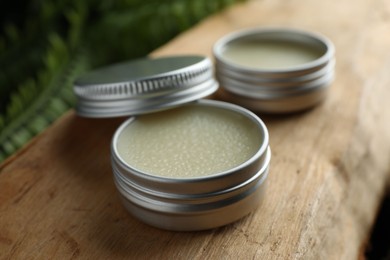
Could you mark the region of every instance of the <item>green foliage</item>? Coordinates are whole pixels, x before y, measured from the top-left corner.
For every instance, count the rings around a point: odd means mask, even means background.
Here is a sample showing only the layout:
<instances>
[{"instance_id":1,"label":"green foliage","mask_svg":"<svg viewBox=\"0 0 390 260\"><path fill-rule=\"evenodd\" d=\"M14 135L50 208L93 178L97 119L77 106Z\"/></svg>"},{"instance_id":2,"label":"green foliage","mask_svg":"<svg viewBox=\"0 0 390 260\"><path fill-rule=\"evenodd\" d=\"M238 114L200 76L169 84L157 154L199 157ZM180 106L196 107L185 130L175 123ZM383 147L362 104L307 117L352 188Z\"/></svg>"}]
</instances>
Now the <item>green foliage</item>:
<instances>
[{"instance_id":1,"label":"green foliage","mask_svg":"<svg viewBox=\"0 0 390 260\"><path fill-rule=\"evenodd\" d=\"M71 0L16 0L12 1L1 1L0 6L0 76L0 162L22 146L35 135L42 131L56 119L74 105L75 100L72 89L72 82L82 73L88 69L112 62L143 56L208 15L217 11L232 3L240 0L119 0L115 1Z\"/></svg>"}]
</instances>

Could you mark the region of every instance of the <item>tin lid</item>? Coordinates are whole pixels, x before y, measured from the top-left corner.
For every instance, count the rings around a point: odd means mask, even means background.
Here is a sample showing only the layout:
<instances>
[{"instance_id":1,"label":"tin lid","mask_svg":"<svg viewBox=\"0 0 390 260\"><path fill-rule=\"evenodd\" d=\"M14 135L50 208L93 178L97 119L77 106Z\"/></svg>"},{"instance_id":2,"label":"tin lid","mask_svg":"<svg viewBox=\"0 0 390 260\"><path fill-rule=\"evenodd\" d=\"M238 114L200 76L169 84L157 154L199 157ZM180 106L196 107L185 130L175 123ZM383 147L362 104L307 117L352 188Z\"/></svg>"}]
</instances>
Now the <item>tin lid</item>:
<instances>
[{"instance_id":1,"label":"tin lid","mask_svg":"<svg viewBox=\"0 0 390 260\"><path fill-rule=\"evenodd\" d=\"M215 92L219 86L213 75L213 69L212 64L209 58L201 56L171 56L173 57L151 58L144 58L116 64L101 68L90 72L77 79L74 84L74 91L78 99L76 109L77 113L82 116L100 118L143 114L167 109L205 97Z\"/></svg>"}]
</instances>

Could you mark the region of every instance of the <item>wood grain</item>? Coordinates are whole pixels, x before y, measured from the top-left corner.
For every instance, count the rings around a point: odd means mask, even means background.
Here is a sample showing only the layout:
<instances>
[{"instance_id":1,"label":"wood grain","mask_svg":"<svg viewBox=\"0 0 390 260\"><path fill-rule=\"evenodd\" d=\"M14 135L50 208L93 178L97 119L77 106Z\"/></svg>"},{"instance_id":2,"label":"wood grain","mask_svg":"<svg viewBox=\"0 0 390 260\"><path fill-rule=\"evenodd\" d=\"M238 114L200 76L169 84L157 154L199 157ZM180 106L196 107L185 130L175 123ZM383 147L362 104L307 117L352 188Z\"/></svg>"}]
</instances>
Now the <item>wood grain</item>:
<instances>
[{"instance_id":1,"label":"wood grain","mask_svg":"<svg viewBox=\"0 0 390 260\"><path fill-rule=\"evenodd\" d=\"M258 210L236 223L215 230L182 233L159 230L143 224L131 217L122 207L112 180L109 157L109 144L113 133L123 119L90 119L80 118L70 111L20 152L0 166L0 259L206 259L355 259L362 256L362 249L371 229L380 202L390 177L390 45L390 2L384 0L330 1L299 0L281 1L262 0L240 4L211 17L154 52L152 56L195 53L210 55L213 43L224 34L237 29L256 26L290 26L321 32L330 38L336 46L336 79L327 100L319 106L303 113L285 116L261 116L267 124L270 134L273 155L265 200Z\"/></svg>"}]
</instances>

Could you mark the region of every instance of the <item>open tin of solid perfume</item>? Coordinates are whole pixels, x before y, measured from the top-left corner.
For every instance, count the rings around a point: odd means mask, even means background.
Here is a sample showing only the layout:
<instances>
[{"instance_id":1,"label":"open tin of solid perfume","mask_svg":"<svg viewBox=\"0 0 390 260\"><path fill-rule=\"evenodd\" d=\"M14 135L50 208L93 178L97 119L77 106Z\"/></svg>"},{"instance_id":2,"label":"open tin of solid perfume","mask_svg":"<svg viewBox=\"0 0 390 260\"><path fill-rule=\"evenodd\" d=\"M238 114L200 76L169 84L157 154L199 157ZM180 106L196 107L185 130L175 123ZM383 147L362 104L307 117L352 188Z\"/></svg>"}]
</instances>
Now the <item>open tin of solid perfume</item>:
<instances>
[{"instance_id":1,"label":"open tin of solid perfume","mask_svg":"<svg viewBox=\"0 0 390 260\"><path fill-rule=\"evenodd\" d=\"M316 33L301 30L285 28L253 28L232 33L220 39L214 46L213 51L216 62L216 71L217 77L223 89L223 94L226 99L255 111L271 113L289 113L310 108L323 100L334 77L334 68L335 64L334 47L331 41L325 37Z\"/></svg>"},{"instance_id":2,"label":"open tin of solid perfume","mask_svg":"<svg viewBox=\"0 0 390 260\"><path fill-rule=\"evenodd\" d=\"M87 117L109 117L129 115L133 116L122 124L115 133L111 145L111 155L114 180L124 205L131 214L140 220L153 226L170 230L184 231L210 229L230 223L243 217L255 209L259 204L263 195L271 157L267 127L253 112L236 105L220 101L199 99L208 96L217 90L218 85L213 76L213 66L209 59L201 56L178 56L153 59L142 59L110 66L89 73L76 80L74 89L78 98L77 113Z\"/></svg>"}]
</instances>

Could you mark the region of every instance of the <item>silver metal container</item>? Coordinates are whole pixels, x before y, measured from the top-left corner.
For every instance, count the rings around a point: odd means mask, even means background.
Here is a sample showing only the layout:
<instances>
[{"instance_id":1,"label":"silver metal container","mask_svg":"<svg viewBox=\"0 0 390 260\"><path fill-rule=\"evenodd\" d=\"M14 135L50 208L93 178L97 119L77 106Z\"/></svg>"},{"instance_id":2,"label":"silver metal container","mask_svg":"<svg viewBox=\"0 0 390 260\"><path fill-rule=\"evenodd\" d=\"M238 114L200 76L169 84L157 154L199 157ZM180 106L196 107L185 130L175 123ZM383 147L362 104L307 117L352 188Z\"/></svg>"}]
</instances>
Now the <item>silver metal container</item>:
<instances>
[{"instance_id":1,"label":"silver metal container","mask_svg":"<svg viewBox=\"0 0 390 260\"><path fill-rule=\"evenodd\" d=\"M138 115L127 120L119 127L114 135L111 146L111 155L114 180L124 206L133 216L146 223L159 228L181 231L200 230L218 227L236 221L254 210L260 203L263 195L271 157L267 127L255 114L244 108L225 102L210 100L198 100L213 93L218 87L218 83L214 80L212 64L208 58L197 56L179 56L154 59L143 59L115 65L104 68L88 73L75 82L74 90L78 98L77 113L82 116L93 117L108 117L128 115ZM124 160L118 151L118 139L124 129L137 121L142 114L151 113L174 108L179 109L186 106L203 107L227 111L238 114L250 120L261 138L261 142L254 155L243 163L228 170L203 177L180 178L162 177L138 169Z\"/></svg>"},{"instance_id":2,"label":"silver metal container","mask_svg":"<svg viewBox=\"0 0 390 260\"><path fill-rule=\"evenodd\" d=\"M235 32L224 37L215 44L213 50L216 62L216 72L217 78L225 92L225 96L229 96L229 102L233 102L255 111L271 113L289 113L309 108L321 102L326 96L325 88L329 87L333 81L335 61L334 54L334 47L330 40L320 34L295 29L283 28L256 28ZM277 44L300 46L302 50L308 49L317 55L310 60L299 64L282 67L257 67L244 63L237 58L233 58L226 54L227 50L238 44L252 43L252 47L258 45L260 50L263 44L271 42ZM254 53L254 61L256 56Z\"/></svg>"},{"instance_id":3,"label":"silver metal container","mask_svg":"<svg viewBox=\"0 0 390 260\"><path fill-rule=\"evenodd\" d=\"M138 119L132 118L125 122L115 133L112 144L112 163L114 171L115 182L120 193L125 206L134 216L151 225L164 229L184 231L210 229L233 222L253 211L260 203L265 187L264 183L267 177L271 155L268 142L268 134L265 125L256 115L241 107L228 103L210 100L203 100L185 106L216 107L234 112L244 116L254 122L263 140L256 153L249 159L240 165L229 170L207 176L187 178L174 178L162 177L138 170L124 161L118 152L117 148L118 138L124 129Z\"/></svg>"}]
</instances>

